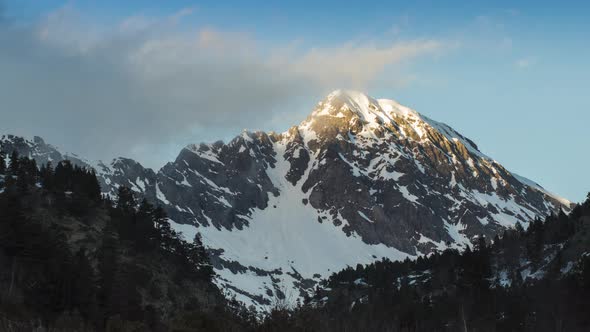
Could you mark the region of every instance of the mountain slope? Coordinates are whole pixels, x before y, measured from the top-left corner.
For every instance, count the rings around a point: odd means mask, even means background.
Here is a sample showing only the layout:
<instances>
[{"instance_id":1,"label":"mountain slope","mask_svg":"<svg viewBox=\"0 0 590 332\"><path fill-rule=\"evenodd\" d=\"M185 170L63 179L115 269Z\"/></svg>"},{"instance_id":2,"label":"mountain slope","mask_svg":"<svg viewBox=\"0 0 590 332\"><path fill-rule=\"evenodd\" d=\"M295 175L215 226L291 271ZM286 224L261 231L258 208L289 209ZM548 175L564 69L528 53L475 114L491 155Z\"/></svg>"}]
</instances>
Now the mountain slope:
<instances>
[{"instance_id":1,"label":"mountain slope","mask_svg":"<svg viewBox=\"0 0 590 332\"><path fill-rule=\"evenodd\" d=\"M91 170L75 167L69 162L57 162L55 168L46 167L36 168L34 162L27 157L11 158L10 169L0 168L0 285L4 291L0 303L0 331L142 331L195 330L188 327L201 325L206 330L222 331L244 329L235 325L243 324L234 311L235 305L224 298L222 293L212 282L213 273L204 247L197 238L193 244L182 240L170 227L164 213L144 200L138 205L129 188L120 187L119 196L114 202L101 196L98 180Z\"/></svg>"},{"instance_id":2,"label":"mountain slope","mask_svg":"<svg viewBox=\"0 0 590 332\"><path fill-rule=\"evenodd\" d=\"M124 185L164 206L174 225L190 239L198 230L211 250L213 263L219 275L218 284L242 301L259 306L270 305L275 298L297 298L312 291L317 281L342 268L383 258L400 259L426 254L449 247L462 249L480 234L490 238L519 222L525 225L537 216L544 216L561 209L569 209L570 202L550 194L530 180L515 175L481 152L475 144L448 126L430 119L391 100L377 100L358 92L338 90L332 93L316 107L306 120L283 133L244 132L226 144L222 142L186 146L173 163L169 163L156 173L129 159L120 158L107 165L98 162L94 167L102 180L103 191L112 194L119 185Z\"/></svg>"},{"instance_id":3,"label":"mountain slope","mask_svg":"<svg viewBox=\"0 0 590 332\"><path fill-rule=\"evenodd\" d=\"M297 298L301 289L311 290L314 281L336 269L381 258L402 259L449 247L462 248L476 236L482 234L490 238L519 222L525 225L536 216L544 216L561 208L569 209L569 202L549 194L537 185L512 174L501 165L479 151L474 143L447 126L427 118L391 100L376 100L356 92L336 91L323 100L305 121L283 133L244 132L227 144L190 145L181 152L176 161L165 166L158 174L159 199L166 203L172 219L178 223L195 223L209 246L222 249L217 266L224 284L238 288L238 298L249 302L248 297L272 299L280 289L279 284ZM197 231L189 226L183 226L186 233Z\"/></svg>"},{"instance_id":4,"label":"mountain slope","mask_svg":"<svg viewBox=\"0 0 590 332\"><path fill-rule=\"evenodd\" d=\"M478 240L473 250L458 251L451 249L412 261L394 262L386 260L345 269L330 276L304 305L287 312L278 310L266 318L263 324L272 330L289 331L300 331L302 326L311 331L533 331L588 331L590 326L588 311L590 282L590 199L574 208L569 215L563 213L534 221L526 231L519 227L507 231L489 244L483 238Z\"/></svg>"}]
</instances>

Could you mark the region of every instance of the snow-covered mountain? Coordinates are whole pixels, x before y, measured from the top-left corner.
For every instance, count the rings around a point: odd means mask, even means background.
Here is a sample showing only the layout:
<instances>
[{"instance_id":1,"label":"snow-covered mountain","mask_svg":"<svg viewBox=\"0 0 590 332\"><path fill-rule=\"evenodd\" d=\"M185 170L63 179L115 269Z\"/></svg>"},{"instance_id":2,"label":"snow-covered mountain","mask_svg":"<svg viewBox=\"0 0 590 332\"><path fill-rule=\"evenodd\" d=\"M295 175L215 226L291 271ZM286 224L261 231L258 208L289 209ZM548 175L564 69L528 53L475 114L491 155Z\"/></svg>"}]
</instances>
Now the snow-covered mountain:
<instances>
[{"instance_id":1,"label":"snow-covered mountain","mask_svg":"<svg viewBox=\"0 0 590 332\"><path fill-rule=\"evenodd\" d=\"M490 237L519 222L525 225L537 216L544 216L561 208L569 209L571 203L548 192L534 182L514 174L481 152L474 143L446 125L430 119L392 100L374 99L358 92L337 90L326 97L303 122L283 133L244 132L228 143L190 145L183 149L174 162L169 163L156 173L129 159L119 158L109 164L88 162L77 157L73 161L96 168L105 192L113 194L119 185L125 185L165 207L175 227L190 239L197 230L211 249L220 287L248 304L267 306L277 298L296 299L311 291L319 280L342 268L383 258L398 259L411 258L449 247L462 248L480 233ZM41 140L23 141L19 150L41 161L68 158ZM18 137L3 137L0 143L5 151L9 151Z\"/></svg>"}]
</instances>

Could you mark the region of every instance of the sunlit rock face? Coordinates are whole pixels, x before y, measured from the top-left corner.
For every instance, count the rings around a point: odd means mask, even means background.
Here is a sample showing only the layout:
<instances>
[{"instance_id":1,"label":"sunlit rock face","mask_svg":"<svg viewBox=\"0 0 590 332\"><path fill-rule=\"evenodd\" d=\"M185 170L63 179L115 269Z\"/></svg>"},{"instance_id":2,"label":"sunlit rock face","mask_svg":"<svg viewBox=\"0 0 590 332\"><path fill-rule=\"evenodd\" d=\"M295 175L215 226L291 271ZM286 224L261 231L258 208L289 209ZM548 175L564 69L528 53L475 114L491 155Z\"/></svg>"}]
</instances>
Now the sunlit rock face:
<instances>
[{"instance_id":1,"label":"sunlit rock face","mask_svg":"<svg viewBox=\"0 0 590 332\"><path fill-rule=\"evenodd\" d=\"M312 290L317 281L342 268L383 258L398 259L410 258L451 247L462 249L479 235L492 237L519 222L526 226L533 218L571 207L568 201L548 193L535 183L512 173L480 151L474 143L446 125L430 119L392 100L374 99L359 92L338 90L327 96L302 123L283 133L244 132L227 143L189 145L181 151L175 161L154 172L129 159L117 158L109 164L75 161L94 167L100 177L104 192L113 195L119 185L125 185L165 208L175 227L189 238L198 230L211 250L213 263L219 275L217 281L229 294L246 303L267 308L276 297L284 297L293 300ZM23 151L39 151L39 157L52 154L35 142L39 149L23 148ZM51 159L66 158L53 154Z\"/></svg>"},{"instance_id":2,"label":"sunlit rock face","mask_svg":"<svg viewBox=\"0 0 590 332\"><path fill-rule=\"evenodd\" d=\"M482 234L492 236L505 227L513 226L517 221L526 223L536 216L547 214L568 203L520 180L499 164L481 153L474 143L447 126L429 119L410 109L390 100L376 100L357 92L335 91L322 101L306 120L282 134L251 133L246 131L227 144L191 145L184 149L175 162L164 166L158 177L159 197L178 208L170 212L175 220L232 229L248 226L254 209L266 210L270 196L281 196L281 185L299 189L304 197L303 203L326 215L319 219L342 227L343 232L360 236L367 244L383 243L413 255L451 244L468 243L473 236ZM268 170L275 168L277 162L287 165L278 184L268 177Z\"/></svg>"},{"instance_id":3,"label":"sunlit rock face","mask_svg":"<svg viewBox=\"0 0 590 332\"><path fill-rule=\"evenodd\" d=\"M218 250L214 260L220 274L220 284L248 303L265 304L278 294L285 293L283 287L299 296L312 288L317 279L346 266L382 258L403 259L450 247L463 248L479 235L493 236L519 222L525 225L536 216L544 216L561 208L568 209L570 203L548 193L532 182L513 174L478 150L475 144L448 126L430 119L392 100L374 99L355 91L335 91L325 98L302 123L282 133L244 132L228 143L190 145L181 152L176 161L165 166L158 174L158 197L176 223L196 225L207 243ZM185 231L192 232L195 228L181 226Z\"/></svg>"}]
</instances>

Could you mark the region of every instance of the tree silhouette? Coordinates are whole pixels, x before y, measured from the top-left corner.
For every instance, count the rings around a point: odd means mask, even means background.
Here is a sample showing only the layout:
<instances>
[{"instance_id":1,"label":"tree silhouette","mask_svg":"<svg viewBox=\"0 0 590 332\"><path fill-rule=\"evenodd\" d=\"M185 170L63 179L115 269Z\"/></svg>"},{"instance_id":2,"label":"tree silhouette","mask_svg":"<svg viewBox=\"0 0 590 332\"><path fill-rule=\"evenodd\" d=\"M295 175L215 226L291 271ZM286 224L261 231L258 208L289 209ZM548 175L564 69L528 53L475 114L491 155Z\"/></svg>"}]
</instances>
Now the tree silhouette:
<instances>
[{"instance_id":1,"label":"tree silhouette","mask_svg":"<svg viewBox=\"0 0 590 332\"><path fill-rule=\"evenodd\" d=\"M5 157L6 159L5 154L4 152L0 150L0 174L2 175L6 174L7 167Z\"/></svg>"},{"instance_id":2,"label":"tree silhouette","mask_svg":"<svg viewBox=\"0 0 590 332\"><path fill-rule=\"evenodd\" d=\"M19 165L19 156L17 151L15 150L10 154L9 163L9 173L13 175L15 175L18 173Z\"/></svg>"}]
</instances>

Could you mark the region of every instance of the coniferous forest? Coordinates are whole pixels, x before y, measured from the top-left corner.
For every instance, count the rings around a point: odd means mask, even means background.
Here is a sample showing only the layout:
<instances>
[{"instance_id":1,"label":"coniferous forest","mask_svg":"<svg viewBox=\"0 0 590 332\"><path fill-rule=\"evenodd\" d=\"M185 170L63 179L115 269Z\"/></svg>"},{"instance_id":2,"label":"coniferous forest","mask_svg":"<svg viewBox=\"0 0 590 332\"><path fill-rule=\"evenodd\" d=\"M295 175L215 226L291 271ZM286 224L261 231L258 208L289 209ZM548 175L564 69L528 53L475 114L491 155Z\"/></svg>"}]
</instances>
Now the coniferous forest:
<instances>
[{"instance_id":1,"label":"coniferous forest","mask_svg":"<svg viewBox=\"0 0 590 332\"><path fill-rule=\"evenodd\" d=\"M117 199L113 201L101 196L100 188L94 172L74 165L68 161L37 167L33 159L21 158L13 152L7 165L0 155L0 267L0 284L2 289L0 307L0 331L28 331L38 327L49 327L57 331L164 331L175 325L182 331L184 326L191 326L191 314L195 314L195 324L205 324L214 317L221 322L225 321L230 305L211 281L213 271L199 236L189 243L172 230L162 209L135 197L129 188L120 187ZM186 319L179 312L186 312Z\"/></svg>"},{"instance_id":2,"label":"coniferous forest","mask_svg":"<svg viewBox=\"0 0 590 332\"><path fill-rule=\"evenodd\" d=\"M134 195L132 189L120 187L116 198L103 197L95 173L65 160L56 164L36 165L34 160L14 154L0 156L0 330L7 331L418 331L590 331L590 198L567 214L561 212L542 220L534 220L526 230L520 225L493 239L478 237L474 246L461 251L449 249L413 260L394 262L385 260L340 271L321 283L313 294L300 303L279 303L268 313L258 313L226 298L213 282L214 272L200 237L187 241L172 229L163 210Z\"/></svg>"}]
</instances>

